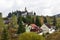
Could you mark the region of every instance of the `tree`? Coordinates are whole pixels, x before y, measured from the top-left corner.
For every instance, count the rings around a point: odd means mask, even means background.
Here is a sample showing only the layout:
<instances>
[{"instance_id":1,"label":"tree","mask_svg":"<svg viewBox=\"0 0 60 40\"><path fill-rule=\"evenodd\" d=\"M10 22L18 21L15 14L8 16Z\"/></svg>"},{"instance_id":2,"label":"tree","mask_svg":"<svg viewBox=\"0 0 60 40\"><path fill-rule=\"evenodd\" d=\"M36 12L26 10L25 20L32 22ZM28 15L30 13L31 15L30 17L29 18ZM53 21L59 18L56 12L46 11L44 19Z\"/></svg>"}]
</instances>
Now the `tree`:
<instances>
[{"instance_id":1,"label":"tree","mask_svg":"<svg viewBox=\"0 0 60 40\"><path fill-rule=\"evenodd\" d=\"M41 24L38 16L36 16L36 20L35 24L40 27L41 27Z\"/></svg>"},{"instance_id":2,"label":"tree","mask_svg":"<svg viewBox=\"0 0 60 40\"><path fill-rule=\"evenodd\" d=\"M22 21L25 23L27 23L27 19L24 17L22 17Z\"/></svg>"},{"instance_id":3,"label":"tree","mask_svg":"<svg viewBox=\"0 0 60 40\"><path fill-rule=\"evenodd\" d=\"M10 12L8 15L8 17L9 19L12 15Z\"/></svg>"},{"instance_id":4,"label":"tree","mask_svg":"<svg viewBox=\"0 0 60 40\"><path fill-rule=\"evenodd\" d=\"M28 32L30 33L26 33L20 34L20 35L18 39L19 40L44 40L46 39L42 36L32 32ZM26 37L26 35L27 35L27 36Z\"/></svg>"},{"instance_id":5,"label":"tree","mask_svg":"<svg viewBox=\"0 0 60 40\"><path fill-rule=\"evenodd\" d=\"M27 17L22 17L23 22L29 24L30 24L34 23L34 16L25 16Z\"/></svg>"},{"instance_id":6,"label":"tree","mask_svg":"<svg viewBox=\"0 0 60 40\"><path fill-rule=\"evenodd\" d=\"M6 29L5 27L2 33L1 40L9 40L8 35L8 31Z\"/></svg>"},{"instance_id":7,"label":"tree","mask_svg":"<svg viewBox=\"0 0 60 40\"><path fill-rule=\"evenodd\" d=\"M16 28L17 26L17 18L15 14L12 14L11 21L13 27Z\"/></svg>"},{"instance_id":8,"label":"tree","mask_svg":"<svg viewBox=\"0 0 60 40\"><path fill-rule=\"evenodd\" d=\"M17 34L24 33L25 32L25 28L22 23L22 16L19 16L18 19L18 25L19 25L18 29Z\"/></svg>"},{"instance_id":9,"label":"tree","mask_svg":"<svg viewBox=\"0 0 60 40\"><path fill-rule=\"evenodd\" d=\"M27 23L30 24L32 23L32 19L31 15L27 15L26 18Z\"/></svg>"},{"instance_id":10,"label":"tree","mask_svg":"<svg viewBox=\"0 0 60 40\"><path fill-rule=\"evenodd\" d=\"M56 26L56 17L54 15L53 20L53 25Z\"/></svg>"},{"instance_id":11,"label":"tree","mask_svg":"<svg viewBox=\"0 0 60 40\"><path fill-rule=\"evenodd\" d=\"M44 19L44 23L47 23L47 20L45 16Z\"/></svg>"},{"instance_id":12,"label":"tree","mask_svg":"<svg viewBox=\"0 0 60 40\"><path fill-rule=\"evenodd\" d=\"M17 10L16 12L12 12L12 15L16 15L17 17Z\"/></svg>"},{"instance_id":13,"label":"tree","mask_svg":"<svg viewBox=\"0 0 60 40\"><path fill-rule=\"evenodd\" d=\"M4 31L3 30L3 27L5 27L4 22L2 17L2 13L0 13L0 32Z\"/></svg>"},{"instance_id":14,"label":"tree","mask_svg":"<svg viewBox=\"0 0 60 40\"><path fill-rule=\"evenodd\" d=\"M46 38L46 40L60 40L60 32L54 32L56 33L49 34Z\"/></svg>"}]
</instances>

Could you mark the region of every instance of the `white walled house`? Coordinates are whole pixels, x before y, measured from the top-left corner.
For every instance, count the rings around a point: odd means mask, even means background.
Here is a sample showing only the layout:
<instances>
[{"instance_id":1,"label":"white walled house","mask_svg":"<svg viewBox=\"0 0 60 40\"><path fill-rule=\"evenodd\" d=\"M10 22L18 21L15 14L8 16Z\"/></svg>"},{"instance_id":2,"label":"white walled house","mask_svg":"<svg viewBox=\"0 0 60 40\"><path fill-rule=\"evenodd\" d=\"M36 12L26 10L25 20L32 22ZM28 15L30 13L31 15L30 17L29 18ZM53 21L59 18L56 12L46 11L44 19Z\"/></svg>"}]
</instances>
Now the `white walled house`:
<instances>
[{"instance_id":1,"label":"white walled house","mask_svg":"<svg viewBox=\"0 0 60 40\"><path fill-rule=\"evenodd\" d=\"M54 30L53 27L48 24L44 24L41 26L42 32L38 34L41 35L44 33L48 33L50 34L54 32L55 32L55 28Z\"/></svg>"},{"instance_id":2,"label":"white walled house","mask_svg":"<svg viewBox=\"0 0 60 40\"><path fill-rule=\"evenodd\" d=\"M26 32L30 32L31 28L31 26L28 26L28 23L25 28L25 29Z\"/></svg>"},{"instance_id":3,"label":"white walled house","mask_svg":"<svg viewBox=\"0 0 60 40\"><path fill-rule=\"evenodd\" d=\"M49 31L49 29L44 23L41 27L43 33L48 33Z\"/></svg>"}]
</instances>

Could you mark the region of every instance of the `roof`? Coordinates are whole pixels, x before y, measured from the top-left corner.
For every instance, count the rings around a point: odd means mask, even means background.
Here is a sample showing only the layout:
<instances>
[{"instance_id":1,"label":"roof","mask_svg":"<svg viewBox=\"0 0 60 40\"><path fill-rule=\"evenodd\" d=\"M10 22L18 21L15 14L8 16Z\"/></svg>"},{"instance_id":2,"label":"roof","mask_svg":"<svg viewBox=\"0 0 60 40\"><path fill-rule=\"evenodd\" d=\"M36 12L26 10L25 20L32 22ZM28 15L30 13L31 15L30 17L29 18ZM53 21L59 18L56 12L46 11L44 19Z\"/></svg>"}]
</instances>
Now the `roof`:
<instances>
[{"instance_id":1,"label":"roof","mask_svg":"<svg viewBox=\"0 0 60 40\"><path fill-rule=\"evenodd\" d=\"M49 28L51 28L50 24L46 23L45 25Z\"/></svg>"},{"instance_id":2,"label":"roof","mask_svg":"<svg viewBox=\"0 0 60 40\"><path fill-rule=\"evenodd\" d=\"M33 27L37 27L37 25L33 24L29 24Z\"/></svg>"},{"instance_id":3,"label":"roof","mask_svg":"<svg viewBox=\"0 0 60 40\"><path fill-rule=\"evenodd\" d=\"M31 24L31 28L32 27L30 31L33 32L38 32L39 28L37 25L33 24Z\"/></svg>"},{"instance_id":4,"label":"roof","mask_svg":"<svg viewBox=\"0 0 60 40\"><path fill-rule=\"evenodd\" d=\"M9 23L9 20L4 20L4 23L7 24Z\"/></svg>"}]
</instances>

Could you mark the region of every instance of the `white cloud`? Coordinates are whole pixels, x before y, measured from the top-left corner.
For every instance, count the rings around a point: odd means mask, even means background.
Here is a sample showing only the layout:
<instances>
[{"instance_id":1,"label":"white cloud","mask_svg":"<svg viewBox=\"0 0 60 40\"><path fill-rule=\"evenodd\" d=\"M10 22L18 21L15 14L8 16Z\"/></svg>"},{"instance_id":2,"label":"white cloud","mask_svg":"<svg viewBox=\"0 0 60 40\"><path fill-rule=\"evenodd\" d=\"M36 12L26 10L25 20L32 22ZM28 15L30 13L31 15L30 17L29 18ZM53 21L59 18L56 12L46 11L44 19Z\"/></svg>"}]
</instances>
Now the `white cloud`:
<instances>
[{"instance_id":1,"label":"white cloud","mask_svg":"<svg viewBox=\"0 0 60 40\"><path fill-rule=\"evenodd\" d=\"M6 9L11 8L13 5L13 1L12 0L10 1L0 0L0 10L1 8Z\"/></svg>"},{"instance_id":2,"label":"white cloud","mask_svg":"<svg viewBox=\"0 0 60 40\"><path fill-rule=\"evenodd\" d=\"M2 16L6 16L8 14L5 14L11 11L19 10L22 9L23 10L25 6L26 6L28 10L34 11L38 14L36 15L42 15L40 14L45 15L52 15L60 13L60 0L0 0L0 11L2 11L4 15Z\"/></svg>"}]
</instances>

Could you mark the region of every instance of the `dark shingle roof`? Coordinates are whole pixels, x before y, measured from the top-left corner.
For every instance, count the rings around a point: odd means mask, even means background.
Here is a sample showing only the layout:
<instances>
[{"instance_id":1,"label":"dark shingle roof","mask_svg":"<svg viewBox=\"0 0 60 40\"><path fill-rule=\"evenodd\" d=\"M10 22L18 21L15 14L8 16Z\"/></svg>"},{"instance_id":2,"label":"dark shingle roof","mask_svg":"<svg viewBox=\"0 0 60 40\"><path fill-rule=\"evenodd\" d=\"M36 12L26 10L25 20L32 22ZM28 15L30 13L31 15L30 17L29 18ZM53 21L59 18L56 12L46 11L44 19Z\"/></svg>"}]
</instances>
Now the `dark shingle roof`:
<instances>
[{"instance_id":1,"label":"dark shingle roof","mask_svg":"<svg viewBox=\"0 0 60 40\"><path fill-rule=\"evenodd\" d=\"M50 24L46 23L45 25L49 28L51 28Z\"/></svg>"}]
</instances>

